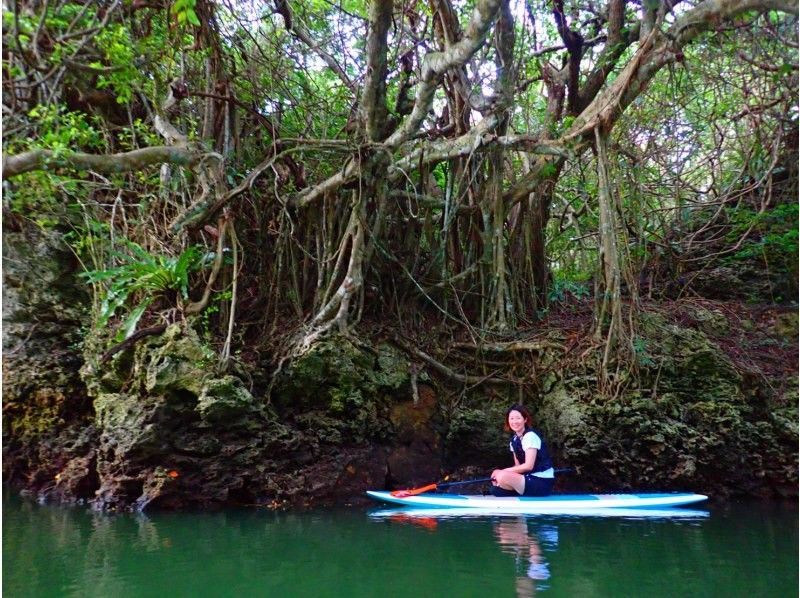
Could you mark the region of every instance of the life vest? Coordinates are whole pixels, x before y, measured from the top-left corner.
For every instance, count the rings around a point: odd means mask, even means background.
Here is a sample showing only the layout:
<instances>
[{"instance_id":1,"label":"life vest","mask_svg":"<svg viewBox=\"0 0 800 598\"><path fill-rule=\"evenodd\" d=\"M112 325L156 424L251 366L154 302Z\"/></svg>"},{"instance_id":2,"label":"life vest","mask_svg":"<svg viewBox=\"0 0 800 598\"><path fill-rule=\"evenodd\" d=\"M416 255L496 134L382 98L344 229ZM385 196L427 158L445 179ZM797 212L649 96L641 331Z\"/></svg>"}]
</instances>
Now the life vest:
<instances>
[{"instance_id":1,"label":"life vest","mask_svg":"<svg viewBox=\"0 0 800 598\"><path fill-rule=\"evenodd\" d=\"M532 428L526 427L523 436L529 432L533 432L541 439L541 446L538 450L533 469L530 473L536 473L548 470L553 467L551 459L543 437L539 431ZM525 464L525 452L522 447L522 439L516 434L512 434L510 443L519 464Z\"/></svg>"}]
</instances>

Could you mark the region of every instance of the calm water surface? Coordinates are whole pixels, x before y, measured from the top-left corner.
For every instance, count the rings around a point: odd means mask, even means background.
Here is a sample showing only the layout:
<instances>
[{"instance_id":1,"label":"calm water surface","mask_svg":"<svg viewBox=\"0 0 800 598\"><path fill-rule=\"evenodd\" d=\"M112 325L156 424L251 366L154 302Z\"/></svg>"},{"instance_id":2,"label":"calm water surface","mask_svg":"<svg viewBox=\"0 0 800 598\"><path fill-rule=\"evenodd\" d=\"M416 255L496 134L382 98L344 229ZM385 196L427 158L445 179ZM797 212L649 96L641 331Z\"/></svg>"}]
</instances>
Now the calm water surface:
<instances>
[{"instance_id":1,"label":"calm water surface","mask_svg":"<svg viewBox=\"0 0 800 598\"><path fill-rule=\"evenodd\" d=\"M555 597L704 596L790 597L798 595L798 516L795 504L751 503L709 508L708 515L685 519L519 517L436 518L404 514L388 515L364 508L295 514L254 511L104 516L84 510L42 506L5 493L3 497L2 586L4 597L31 596L343 596L474 596L478 597L543 595Z\"/></svg>"}]
</instances>

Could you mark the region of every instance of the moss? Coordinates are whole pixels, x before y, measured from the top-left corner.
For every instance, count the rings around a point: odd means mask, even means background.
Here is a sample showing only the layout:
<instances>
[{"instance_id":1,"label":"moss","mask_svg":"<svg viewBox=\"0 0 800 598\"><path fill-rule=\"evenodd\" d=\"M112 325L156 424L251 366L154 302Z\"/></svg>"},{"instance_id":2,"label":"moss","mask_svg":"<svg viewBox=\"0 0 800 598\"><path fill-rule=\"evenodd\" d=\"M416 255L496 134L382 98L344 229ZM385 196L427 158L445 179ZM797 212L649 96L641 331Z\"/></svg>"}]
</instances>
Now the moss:
<instances>
[{"instance_id":1,"label":"moss","mask_svg":"<svg viewBox=\"0 0 800 598\"><path fill-rule=\"evenodd\" d=\"M5 401L3 407L4 415L9 423L12 436L19 438L31 439L47 433L63 425L65 416L64 409L65 398L64 394L56 390L47 388L38 388L29 393L24 402L10 401Z\"/></svg>"},{"instance_id":2,"label":"moss","mask_svg":"<svg viewBox=\"0 0 800 598\"><path fill-rule=\"evenodd\" d=\"M259 409L254 398L242 385L240 380L232 376L226 376L222 378L216 378L208 381L201 390L195 409L205 422L218 423L231 422L244 415L258 413Z\"/></svg>"},{"instance_id":3,"label":"moss","mask_svg":"<svg viewBox=\"0 0 800 598\"><path fill-rule=\"evenodd\" d=\"M148 392L158 393L170 389L185 389L200 395L206 380L215 374L207 368L208 352L193 329L174 324L167 329L162 337L146 346L147 359L140 359L140 363L145 364L145 387Z\"/></svg>"},{"instance_id":4,"label":"moss","mask_svg":"<svg viewBox=\"0 0 800 598\"><path fill-rule=\"evenodd\" d=\"M369 347L359 346L349 339L341 337L319 343L293 362L281 379L279 401L290 402L295 405L299 402L308 406L341 408L342 397L358 390L366 398L395 391L408 383L408 362L397 350L387 345L378 346L377 351Z\"/></svg>"},{"instance_id":5,"label":"moss","mask_svg":"<svg viewBox=\"0 0 800 598\"><path fill-rule=\"evenodd\" d=\"M218 377L213 370L203 366L206 350L193 330L176 325L168 328L163 337L151 339L131 352L118 356L96 386L101 390L94 402L104 452L100 462L101 468L120 467L136 471L151 458L159 458L169 454L176 448L197 455L213 455L224 449L218 439L209 439L208 435L227 433L234 428L258 430L263 425L264 409L244 387L239 379L232 376ZM114 391L102 391L117 386Z\"/></svg>"},{"instance_id":6,"label":"moss","mask_svg":"<svg viewBox=\"0 0 800 598\"><path fill-rule=\"evenodd\" d=\"M773 408L771 413L747 402L742 387L743 381L728 358L703 332L667 324L661 317L651 315L645 319L642 332L653 360L652 366L641 370L642 388L628 388L615 400L595 400L577 371L545 397L546 413L562 442L562 458L580 470L582 479L591 487L679 488L688 486L723 491L726 486L742 493L767 484L781 485L786 482L786 470L797 466L796 438L796 403L778 414Z\"/></svg>"},{"instance_id":7,"label":"moss","mask_svg":"<svg viewBox=\"0 0 800 598\"><path fill-rule=\"evenodd\" d=\"M773 333L780 338L788 342L795 343L797 342L798 334L798 311L791 311L777 316L771 328Z\"/></svg>"},{"instance_id":8,"label":"moss","mask_svg":"<svg viewBox=\"0 0 800 598\"><path fill-rule=\"evenodd\" d=\"M743 390L745 381L719 346L700 329L674 326L657 314L646 314L640 332L649 363L641 363L636 377L613 400L598 392L596 365L591 359L558 374L553 373L541 384L542 396L527 401L538 427L542 429L554 453L557 465L576 467L579 474L570 480L575 489L695 489L718 493L730 491L741 493L768 492L797 484L797 407L796 384L783 396L768 404L761 398L749 399ZM506 456L504 435L499 428L505 403L476 396L461 400L458 408L446 416L449 424L445 437L446 456L462 465L495 465Z\"/></svg>"},{"instance_id":9,"label":"moss","mask_svg":"<svg viewBox=\"0 0 800 598\"><path fill-rule=\"evenodd\" d=\"M444 440L445 461L452 466L467 465L481 465L485 467L497 466L508 460L507 435L503 432L502 425L506 407L505 403L483 400L476 398L470 404L462 406L445 415L447 422L447 430Z\"/></svg>"},{"instance_id":10,"label":"moss","mask_svg":"<svg viewBox=\"0 0 800 598\"><path fill-rule=\"evenodd\" d=\"M727 318L722 312L716 309L706 308L700 305L694 304L688 304L684 308L688 313L689 317L693 320L696 328L707 335L716 336L721 336L730 332L730 326Z\"/></svg>"},{"instance_id":11,"label":"moss","mask_svg":"<svg viewBox=\"0 0 800 598\"><path fill-rule=\"evenodd\" d=\"M585 425L586 414L585 409L579 399L579 394L568 392L564 386L559 385L544 396L536 413L536 418L546 424L546 428L550 431L549 439L552 443L561 444L566 436L573 434L579 434Z\"/></svg>"},{"instance_id":12,"label":"moss","mask_svg":"<svg viewBox=\"0 0 800 598\"><path fill-rule=\"evenodd\" d=\"M652 362L650 372L644 371L645 384L651 381L653 385L657 386L655 395L676 394L683 400L691 402L696 397L726 401L743 401L744 397L741 388L741 377L731 362L720 349L701 331L683 328L667 323L662 316L653 314L643 314L641 334L645 340Z\"/></svg>"},{"instance_id":13,"label":"moss","mask_svg":"<svg viewBox=\"0 0 800 598\"><path fill-rule=\"evenodd\" d=\"M405 356L392 346L386 344L382 344L377 347L378 356L377 359L377 368L372 372L374 384L378 387L395 390L408 383L409 375L409 364Z\"/></svg>"},{"instance_id":14,"label":"moss","mask_svg":"<svg viewBox=\"0 0 800 598\"><path fill-rule=\"evenodd\" d=\"M287 367L276 384L273 394L273 401L280 411L314 413L313 417L296 417L304 429L315 427L326 441L334 444L346 442L362 443L370 439L388 439L393 430L388 417L390 407L398 398L409 397L409 367L406 359L399 351L387 344L380 345L375 349L357 344L348 337L335 337L317 344Z\"/></svg>"},{"instance_id":15,"label":"moss","mask_svg":"<svg viewBox=\"0 0 800 598\"><path fill-rule=\"evenodd\" d=\"M126 455L135 451L138 454L158 453L163 442L167 440L160 432L156 413L164 402L163 397L150 395L144 400L139 396L122 393L105 393L94 399L98 426L102 433L101 440L106 447L112 449L118 455Z\"/></svg>"}]
</instances>

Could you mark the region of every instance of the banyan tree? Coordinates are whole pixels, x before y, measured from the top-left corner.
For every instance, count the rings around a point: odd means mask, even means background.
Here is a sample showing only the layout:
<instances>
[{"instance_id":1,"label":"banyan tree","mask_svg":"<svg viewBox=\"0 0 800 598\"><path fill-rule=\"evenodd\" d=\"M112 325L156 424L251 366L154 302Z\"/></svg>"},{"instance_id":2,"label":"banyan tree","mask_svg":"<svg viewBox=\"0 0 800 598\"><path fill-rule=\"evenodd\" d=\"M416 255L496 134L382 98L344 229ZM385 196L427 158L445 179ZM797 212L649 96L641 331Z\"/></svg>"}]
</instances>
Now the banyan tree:
<instances>
[{"instance_id":1,"label":"banyan tree","mask_svg":"<svg viewBox=\"0 0 800 598\"><path fill-rule=\"evenodd\" d=\"M580 286L595 297L593 334L606 368L635 349L633 329L645 264L658 250L700 242L703 235L670 239L666 232L675 221L740 200L746 189L761 189L755 211L767 209L773 178L797 140L797 4L788 0L492 0L254 1L248 0L23 0L5 3L3 14L4 209L66 233L91 285L95 358L106 358L177 321L190 319L202 330L224 368L235 355L269 348L275 365L332 332L351 333L364 318L381 325L428 327L444 321L473 343L509 340L517 331L534 329L554 297Z\"/></svg>"}]
</instances>

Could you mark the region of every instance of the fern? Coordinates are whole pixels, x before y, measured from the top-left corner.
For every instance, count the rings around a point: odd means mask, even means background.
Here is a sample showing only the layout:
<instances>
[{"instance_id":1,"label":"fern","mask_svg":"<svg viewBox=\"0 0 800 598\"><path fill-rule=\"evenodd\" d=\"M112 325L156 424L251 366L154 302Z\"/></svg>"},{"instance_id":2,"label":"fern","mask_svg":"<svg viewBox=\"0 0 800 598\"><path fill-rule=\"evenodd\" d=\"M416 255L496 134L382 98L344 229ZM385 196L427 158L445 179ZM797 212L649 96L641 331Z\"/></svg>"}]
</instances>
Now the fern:
<instances>
[{"instance_id":1,"label":"fern","mask_svg":"<svg viewBox=\"0 0 800 598\"><path fill-rule=\"evenodd\" d=\"M207 262L207 256L199 246L190 246L177 257L151 254L136 243L125 240L124 245L129 252L116 252L112 254L122 264L114 268L84 272L81 276L91 284L102 284L106 286L96 326L101 328L106 326L111 318L133 298L139 299L130 310L120 329L118 336L124 339L133 334L139 321L147 308L156 298L170 291L178 292L182 298L188 299L189 274L203 267Z\"/></svg>"}]
</instances>

